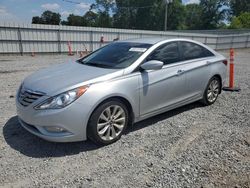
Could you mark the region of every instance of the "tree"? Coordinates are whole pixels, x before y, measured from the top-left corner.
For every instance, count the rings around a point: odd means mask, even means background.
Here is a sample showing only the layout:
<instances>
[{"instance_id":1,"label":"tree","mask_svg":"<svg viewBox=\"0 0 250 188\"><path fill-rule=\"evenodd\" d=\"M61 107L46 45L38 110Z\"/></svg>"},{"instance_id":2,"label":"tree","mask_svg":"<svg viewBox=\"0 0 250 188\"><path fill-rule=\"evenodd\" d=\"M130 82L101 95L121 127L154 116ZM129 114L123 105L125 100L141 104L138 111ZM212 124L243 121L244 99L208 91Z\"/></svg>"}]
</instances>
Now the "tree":
<instances>
[{"instance_id":1,"label":"tree","mask_svg":"<svg viewBox=\"0 0 250 188\"><path fill-rule=\"evenodd\" d=\"M186 11L185 22L186 29L196 30L197 29L201 29L201 24L202 20L200 19L201 17L201 13L202 15L201 9L199 4L189 4L185 6Z\"/></svg>"},{"instance_id":2,"label":"tree","mask_svg":"<svg viewBox=\"0 0 250 188\"><path fill-rule=\"evenodd\" d=\"M44 24L59 25L61 20L61 15L58 13L57 13L47 10L48 11L44 11L41 16L41 19Z\"/></svg>"},{"instance_id":3,"label":"tree","mask_svg":"<svg viewBox=\"0 0 250 188\"><path fill-rule=\"evenodd\" d=\"M94 12L90 10L86 12L84 16L83 16L87 24L87 26L92 26L90 27L97 26L97 24L98 14L94 13Z\"/></svg>"},{"instance_id":4,"label":"tree","mask_svg":"<svg viewBox=\"0 0 250 188\"><path fill-rule=\"evenodd\" d=\"M153 0L155 1L149 0L116 0L116 6L114 10L114 16L113 14L114 23L114 27L125 28L135 29L158 30L164 30L165 8L165 3L161 0ZM173 3L169 4L168 12L168 16L169 20L168 25L169 29L175 29L182 28L184 21L185 10L184 9L184 5L182 5L181 0L174 0Z\"/></svg>"},{"instance_id":5,"label":"tree","mask_svg":"<svg viewBox=\"0 0 250 188\"><path fill-rule=\"evenodd\" d=\"M114 27L119 28L125 28L123 29L131 28L131 10L129 8L129 4L128 0L116 0L116 7L114 9L114 13L113 18L114 22L113 23Z\"/></svg>"},{"instance_id":6,"label":"tree","mask_svg":"<svg viewBox=\"0 0 250 188\"><path fill-rule=\"evenodd\" d=\"M95 10L97 11L97 15L96 22L98 27L111 27L113 26L112 21L112 17L110 16L110 12L111 12L115 3L114 0L96 0L96 3L91 5L91 10Z\"/></svg>"},{"instance_id":7,"label":"tree","mask_svg":"<svg viewBox=\"0 0 250 188\"><path fill-rule=\"evenodd\" d=\"M228 10L225 8L228 4L227 5L227 0L200 0L201 14L200 21L201 19L201 29L216 29L218 25L219 25L221 21L225 20L226 16Z\"/></svg>"},{"instance_id":8,"label":"tree","mask_svg":"<svg viewBox=\"0 0 250 188\"><path fill-rule=\"evenodd\" d=\"M168 18L168 29L171 30L183 29L184 28L185 14L185 9L184 5L183 5L181 0L174 0L172 4L171 2L169 5Z\"/></svg>"},{"instance_id":9,"label":"tree","mask_svg":"<svg viewBox=\"0 0 250 188\"><path fill-rule=\"evenodd\" d=\"M239 19L242 24L243 28L250 28L250 12L243 12L245 13L241 13L238 18L239 18Z\"/></svg>"},{"instance_id":10,"label":"tree","mask_svg":"<svg viewBox=\"0 0 250 188\"><path fill-rule=\"evenodd\" d=\"M248 0L230 0L230 5L232 12L233 15L235 16L239 16L241 13L246 12L250 12L250 1Z\"/></svg>"},{"instance_id":11,"label":"tree","mask_svg":"<svg viewBox=\"0 0 250 188\"><path fill-rule=\"evenodd\" d=\"M39 16L34 16L32 19L32 24L41 24L41 20Z\"/></svg>"},{"instance_id":12,"label":"tree","mask_svg":"<svg viewBox=\"0 0 250 188\"><path fill-rule=\"evenodd\" d=\"M165 3L161 0L157 0L159 1L155 1L153 5L149 10L150 15L149 16L147 20L148 20L148 29L153 30L164 30L165 14Z\"/></svg>"},{"instance_id":13,"label":"tree","mask_svg":"<svg viewBox=\"0 0 250 188\"><path fill-rule=\"evenodd\" d=\"M250 12L244 12L246 13L242 13L237 17L233 17L231 23L229 27L231 29L243 29L241 28L247 29L245 28L250 29Z\"/></svg>"},{"instance_id":14,"label":"tree","mask_svg":"<svg viewBox=\"0 0 250 188\"><path fill-rule=\"evenodd\" d=\"M241 21L236 17L233 17L231 23L229 27L229 29L239 29L243 28Z\"/></svg>"},{"instance_id":15,"label":"tree","mask_svg":"<svg viewBox=\"0 0 250 188\"><path fill-rule=\"evenodd\" d=\"M75 26L87 26L87 23L83 16L73 15L75 14L71 14L67 17L67 21L65 23L65 20L62 24L64 25Z\"/></svg>"},{"instance_id":16,"label":"tree","mask_svg":"<svg viewBox=\"0 0 250 188\"><path fill-rule=\"evenodd\" d=\"M63 25L80 26L103 27L111 27L129 29L158 30L164 30L165 14L165 0L95 0L95 3L91 5L91 9L82 16L71 14L68 16L67 20L61 21L61 14L49 11L45 11L40 17L36 16L32 18L32 23L37 24L52 24L57 25L60 23ZM248 16L246 15L240 16L243 10L246 12L250 10L250 0L200 0L200 4L192 4L184 5L181 0L173 0L168 6L168 30L189 29L209 29L226 28L225 20L230 18L227 16L232 14L236 15L232 20L231 27L248 27ZM230 4L231 9L228 8Z\"/></svg>"},{"instance_id":17,"label":"tree","mask_svg":"<svg viewBox=\"0 0 250 188\"><path fill-rule=\"evenodd\" d=\"M46 24L55 25L59 25L61 21L61 15L58 13L57 13L50 11L46 10L48 11L44 11L41 16L42 17L36 16L32 18L32 23L35 24Z\"/></svg>"},{"instance_id":18,"label":"tree","mask_svg":"<svg viewBox=\"0 0 250 188\"><path fill-rule=\"evenodd\" d=\"M97 26L100 27L113 27L112 21L112 17L110 17L110 15L105 12L100 12L96 15L98 15L96 22Z\"/></svg>"}]
</instances>

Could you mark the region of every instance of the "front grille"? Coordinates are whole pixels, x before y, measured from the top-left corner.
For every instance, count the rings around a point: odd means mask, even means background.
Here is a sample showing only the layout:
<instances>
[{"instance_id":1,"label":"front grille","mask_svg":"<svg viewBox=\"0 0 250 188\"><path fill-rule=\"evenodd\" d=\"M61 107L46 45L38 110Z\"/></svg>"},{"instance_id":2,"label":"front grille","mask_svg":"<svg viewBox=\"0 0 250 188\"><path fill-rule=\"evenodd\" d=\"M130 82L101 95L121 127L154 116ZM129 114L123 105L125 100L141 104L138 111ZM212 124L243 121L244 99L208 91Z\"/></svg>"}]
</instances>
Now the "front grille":
<instances>
[{"instance_id":1,"label":"front grille","mask_svg":"<svg viewBox=\"0 0 250 188\"><path fill-rule=\"evenodd\" d=\"M29 91L31 90L25 90L21 89L19 92L18 96L18 100L21 105L26 107L28 106L41 97L45 95L44 94L39 92Z\"/></svg>"}]
</instances>

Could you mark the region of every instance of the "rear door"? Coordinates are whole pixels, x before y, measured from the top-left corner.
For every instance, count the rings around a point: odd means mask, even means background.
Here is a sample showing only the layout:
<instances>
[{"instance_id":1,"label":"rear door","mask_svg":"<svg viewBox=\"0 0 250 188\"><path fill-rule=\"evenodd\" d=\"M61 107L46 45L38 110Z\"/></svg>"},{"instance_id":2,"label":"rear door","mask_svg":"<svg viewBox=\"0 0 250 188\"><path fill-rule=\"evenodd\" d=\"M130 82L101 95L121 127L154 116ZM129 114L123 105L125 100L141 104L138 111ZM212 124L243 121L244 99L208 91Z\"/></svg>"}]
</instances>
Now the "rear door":
<instances>
[{"instance_id":1,"label":"rear door","mask_svg":"<svg viewBox=\"0 0 250 188\"><path fill-rule=\"evenodd\" d=\"M202 96L208 82L211 76L211 67L208 63L213 60L214 56L214 54L205 48L195 43L184 41L180 41L179 43L181 51L182 61L186 61L185 71L187 82L187 88L186 92L188 96L188 98L194 98Z\"/></svg>"}]
</instances>

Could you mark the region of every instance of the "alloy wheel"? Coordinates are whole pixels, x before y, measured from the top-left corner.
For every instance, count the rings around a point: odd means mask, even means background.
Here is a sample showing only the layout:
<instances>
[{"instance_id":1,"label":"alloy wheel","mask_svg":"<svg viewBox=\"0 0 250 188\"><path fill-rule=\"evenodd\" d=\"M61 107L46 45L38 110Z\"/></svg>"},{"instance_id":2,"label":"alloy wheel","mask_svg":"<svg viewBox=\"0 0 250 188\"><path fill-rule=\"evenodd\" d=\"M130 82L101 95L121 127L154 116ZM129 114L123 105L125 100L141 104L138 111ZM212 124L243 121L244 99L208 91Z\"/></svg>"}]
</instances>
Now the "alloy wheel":
<instances>
[{"instance_id":1,"label":"alloy wheel","mask_svg":"<svg viewBox=\"0 0 250 188\"><path fill-rule=\"evenodd\" d=\"M99 117L99 118L97 122L97 131L100 138L106 141L110 141L114 139L120 135L126 123L125 110L124 112L123 108L117 105L112 105L103 110L103 111Z\"/></svg>"},{"instance_id":2,"label":"alloy wheel","mask_svg":"<svg viewBox=\"0 0 250 188\"><path fill-rule=\"evenodd\" d=\"M213 79L209 85L207 93L207 100L211 103L213 103L217 98L219 94L220 88L219 90L220 85L217 79L214 79L214 81Z\"/></svg>"}]
</instances>

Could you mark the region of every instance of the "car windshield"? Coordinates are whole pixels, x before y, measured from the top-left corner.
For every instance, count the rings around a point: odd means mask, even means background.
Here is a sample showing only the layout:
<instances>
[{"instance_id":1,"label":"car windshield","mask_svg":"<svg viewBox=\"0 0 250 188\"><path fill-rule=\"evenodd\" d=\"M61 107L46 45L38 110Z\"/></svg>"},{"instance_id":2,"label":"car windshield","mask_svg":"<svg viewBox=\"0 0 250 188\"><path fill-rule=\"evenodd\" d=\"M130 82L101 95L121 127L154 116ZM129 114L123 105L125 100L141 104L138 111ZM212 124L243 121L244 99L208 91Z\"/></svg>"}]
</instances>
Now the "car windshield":
<instances>
[{"instance_id":1,"label":"car windshield","mask_svg":"<svg viewBox=\"0 0 250 188\"><path fill-rule=\"evenodd\" d=\"M115 42L113 43L108 45L102 48L83 58L77 61L85 65L114 69L120 69L125 68L129 66L135 62L150 46L153 46L150 44L141 43L123 42Z\"/></svg>"}]
</instances>

